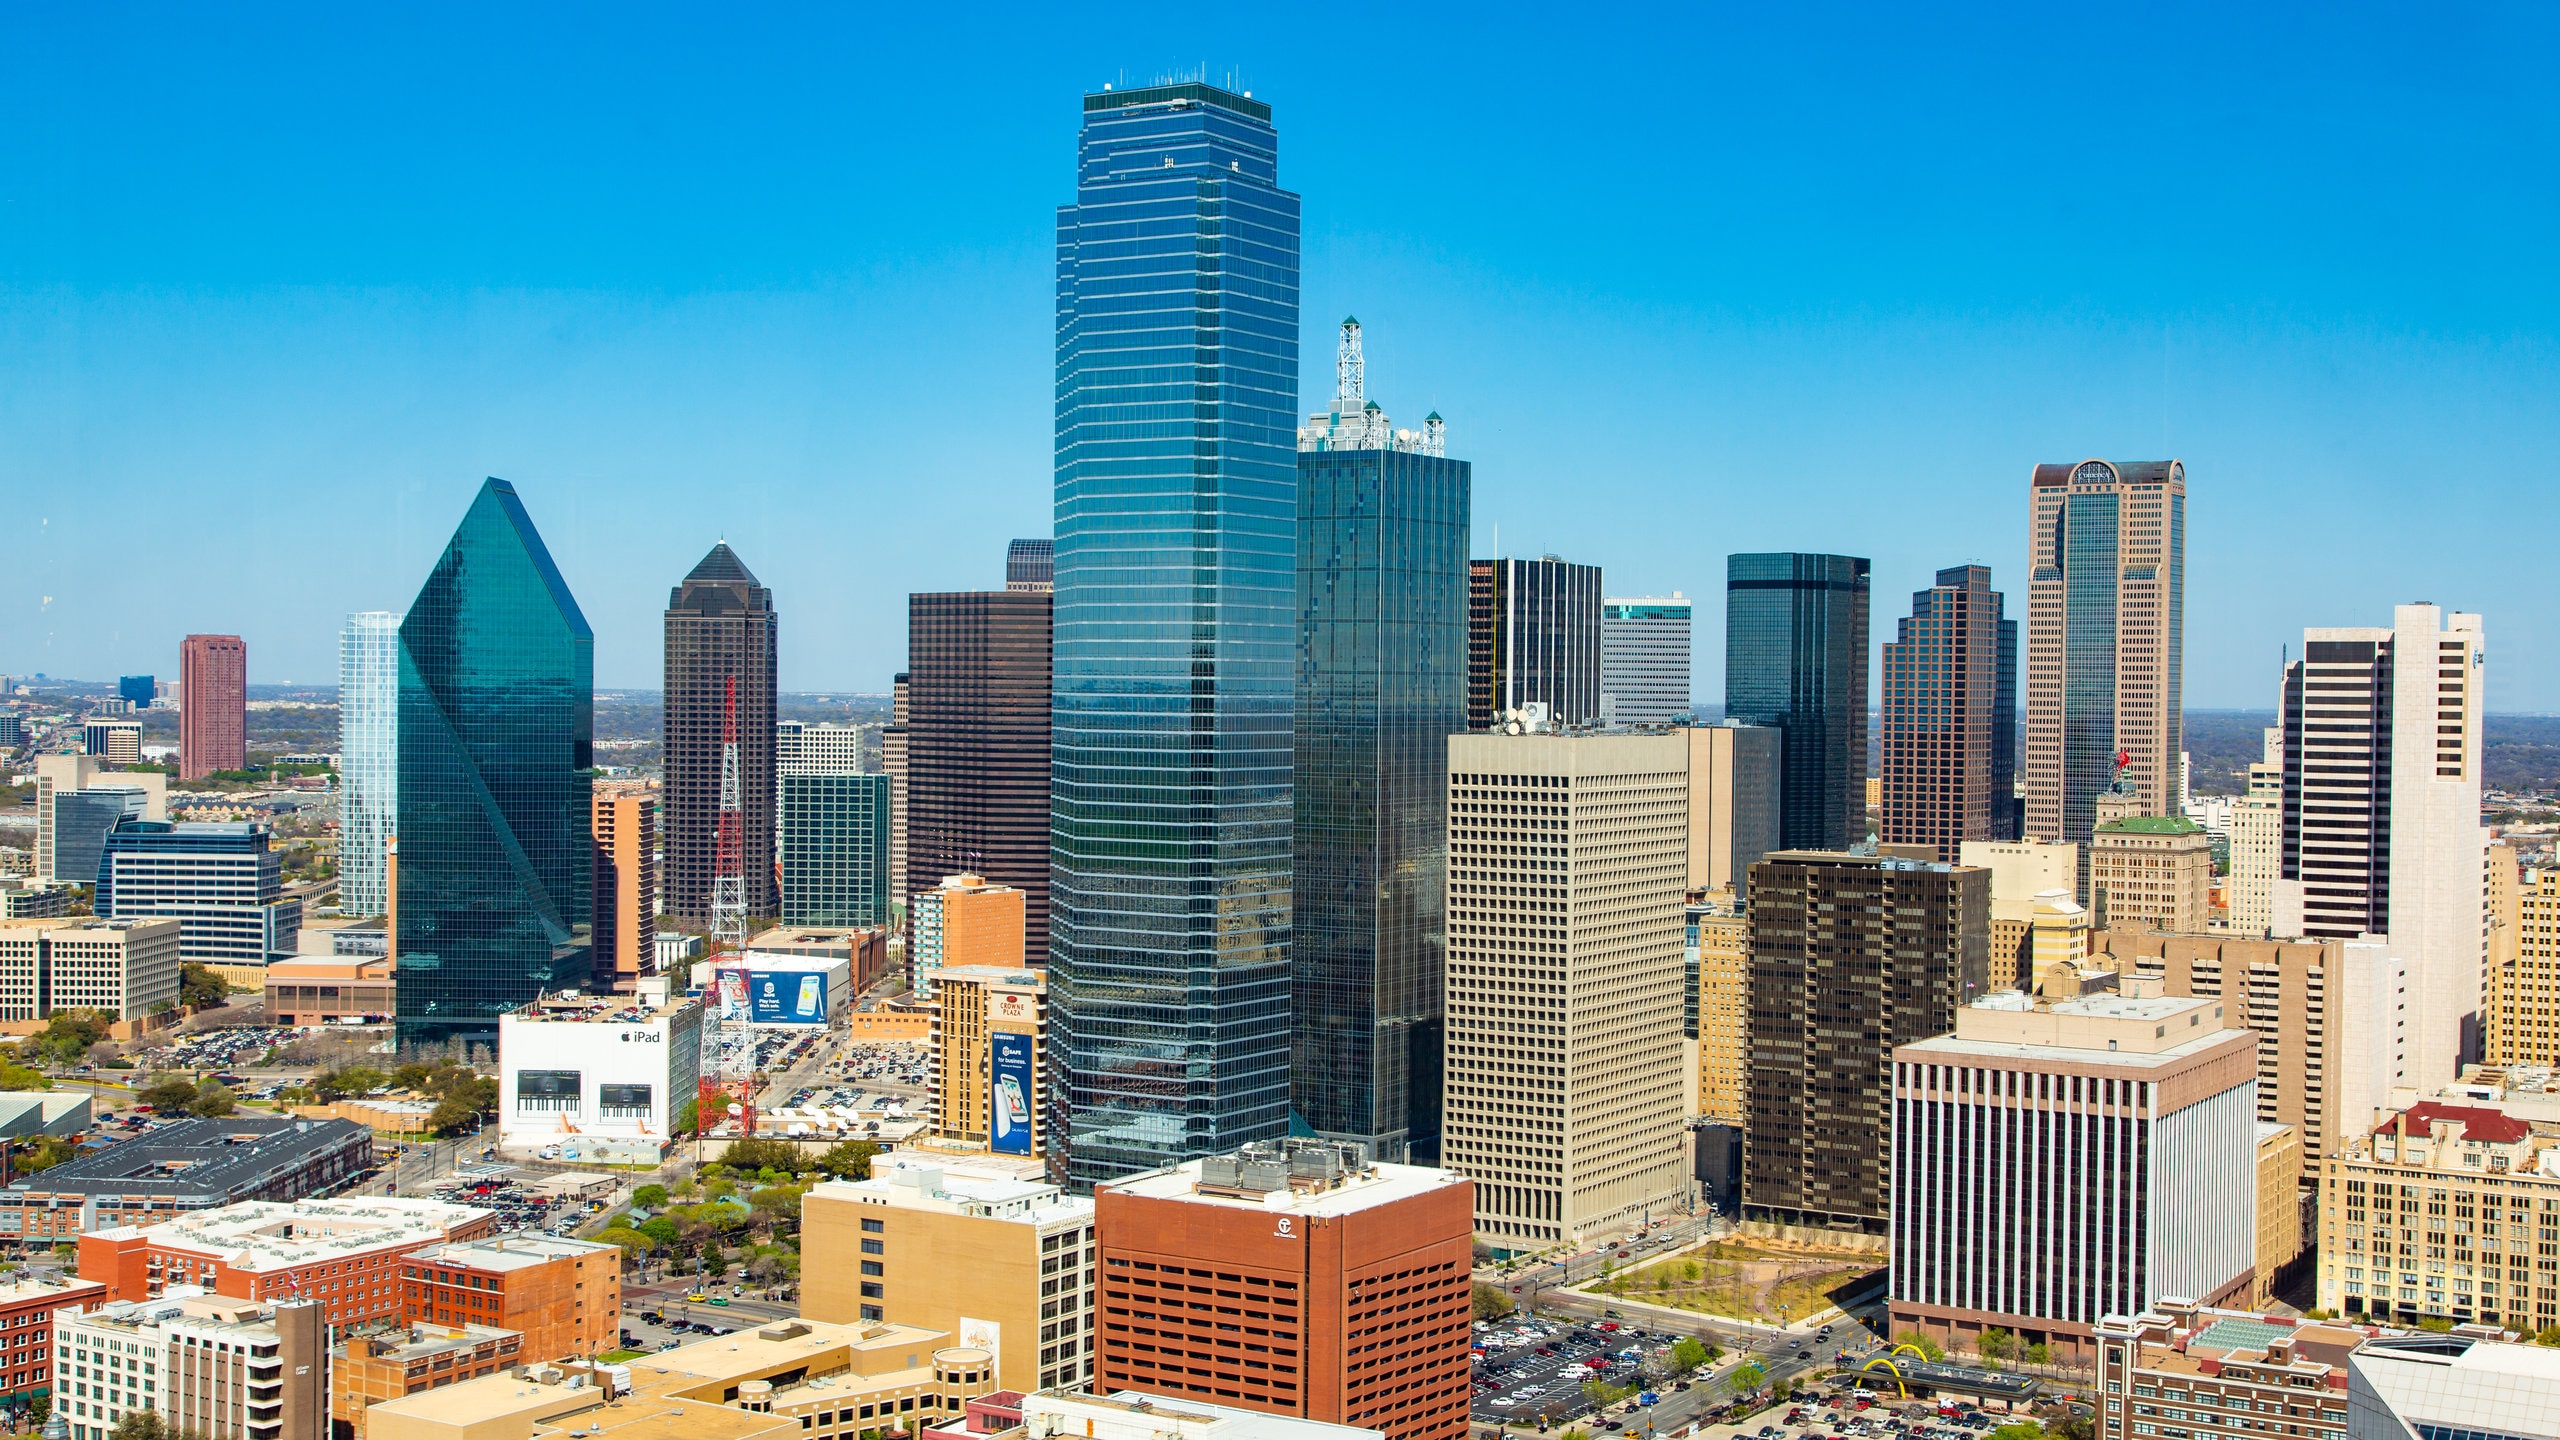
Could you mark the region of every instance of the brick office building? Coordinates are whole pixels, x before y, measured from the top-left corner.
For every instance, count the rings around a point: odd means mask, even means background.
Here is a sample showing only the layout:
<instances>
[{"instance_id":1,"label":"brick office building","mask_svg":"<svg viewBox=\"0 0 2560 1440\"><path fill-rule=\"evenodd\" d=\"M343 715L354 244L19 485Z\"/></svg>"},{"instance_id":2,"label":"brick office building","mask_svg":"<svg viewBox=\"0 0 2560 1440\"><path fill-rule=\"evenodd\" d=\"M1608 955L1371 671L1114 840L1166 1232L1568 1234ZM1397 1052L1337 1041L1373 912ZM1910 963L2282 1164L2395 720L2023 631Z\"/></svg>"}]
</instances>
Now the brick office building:
<instances>
[{"instance_id":1,"label":"brick office building","mask_svg":"<svg viewBox=\"0 0 2560 1440\"><path fill-rule=\"evenodd\" d=\"M424 1199L349 1197L282 1204L250 1201L146 1227L120 1226L85 1234L79 1239L79 1274L108 1286L108 1300L154 1299L169 1285L198 1285L217 1296L260 1302L302 1297L323 1303L330 1327L401 1318L401 1264L410 1253L436 1244L483 1237L493 1230L496 1216L486 1209Z\"/></svg>"},{"instance_id":2,"label":"brick office building","mask_svg":"<svg viewBox=\"0 0 2560 1440\"><path fill-rule=\"evenodd\" d=\"M1102 1296L1097 1391L1141 1390L1374 1429L1395 1440L1459 1440L1467 1434L1473 1184L1437 1168L1369 1164L1357 1145L1294 1139L1182 1164L1101 1185L1095 1195Z\"/></svg>"},{"instance_id":3,"label":"brick office building","mask_svg":"<svg viewBox=\"0 0 2560 1440\"><path fill-rule=\"evenodd\" d=\"M621 1249L611 1244L539 1235L514 1235L429 1247L405 1258L401 1267L403 1317L409 1321L498 1327L523 1333L523 1354L532 1361L591 1356L618 1348Z\"/></svg>"},{"instance_id":4,"label":"brick office building","mask_svg":"<svg viewBox=\"0 0 2560 1440\"><path fill-rule=\"evenodd\" d=\"M55 1393L50 1361L53 1321L56 1311L94 1309L105 1300L105 1287L92 1281L45 1278L14 1278L0 1286L0 1414L23 1414L36 1399Z\"/></svg>"}]
</instances>

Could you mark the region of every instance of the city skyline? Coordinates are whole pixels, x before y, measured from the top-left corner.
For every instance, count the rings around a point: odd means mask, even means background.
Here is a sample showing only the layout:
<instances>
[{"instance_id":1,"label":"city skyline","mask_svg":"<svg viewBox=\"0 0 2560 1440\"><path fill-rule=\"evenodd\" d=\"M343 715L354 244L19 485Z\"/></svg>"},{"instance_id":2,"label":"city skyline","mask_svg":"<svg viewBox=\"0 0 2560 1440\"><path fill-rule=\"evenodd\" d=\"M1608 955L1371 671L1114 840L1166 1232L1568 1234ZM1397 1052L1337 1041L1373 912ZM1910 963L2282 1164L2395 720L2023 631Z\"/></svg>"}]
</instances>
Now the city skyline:
<instances>
[{"instance_id":1,"label":"city skyline","mask_svg":"<svg viewBox=\"0 0 2560 1440\"><path fill-rule=\"evenodd\" d=\"M1544 53L1493 26L1406 98L1361 93L1308 40L1266 33L1099 34L987 61L989 102L954 140L983 162L966 197L917 169L934 146L877 86L826 103L826 144L847 135L933 204L880 208L770 107L731 117L683 106L643 137L577 135L601 170L576 193L622 221L606 246L551 188L560 145L466 175L403 126L425 66L491 63L426 47L373 96L345 94L345 144L374 142L380 166L347 166L189 98L183 27L113 51L88 25L28 26L47 79L3 104L48 107L16 144L81 130L86 159L24 165L27 225L0 237L0 320L25 339L0 366L0 466L35 480L29 561L0 596L0 672L168 673L180 633L243 634L259 681L325 678L345 613L397 607L479 475L509 475L553 521L563 571L597 618L599 683L645 686L655 667L651 590L725 535L796 612L830 618L783 654L782 688L883 691L899 663L902 596L977 585L986 540L1040 532L1047 223L1068 95L1188 48L1300 117L1295 185L1310 196L1306 313L1377 324L1383 365L1431 380L1402 403L1447 414L1478 467L1475 555L1561 553L1605 567L1615 592L1698 595L1695 696L1721 693L1716 555L1742 549L1868 554L1886 594L1924 588L1936 567L1975 560L2023 596L2024 536L1997 520L2031 464L2116 454L2183 458L2196 475L2192 610L2190 703L2264 707L2282 646L2331 615L2419 598L2504 619L2498 711L2560 709L2560 631L2532 609L2523 544L2551 525L2553 288L2526 260L2551 197L2521 180L2540 102L2498 77L2550 24L2520 12L2391 34L2235 20L2195 48L2174 16L2115 29L2045 18L1975 58L1962 25L1915 36L1889 20L1830 54L1840 84L1915 46L1958 67L2172 64L2216 107L2204 118L2062 118L2051 136L2015 137L1991 86L1945 86L1898 136L1836 118L1795 134L1750 112L1810 64L1809 35L1691 20L1665 27L1662 52L1704 67L1691 100L1623 98L1619 117L1510 117L1489 96L1582 55ZM1581 153L1601 125L1652 137L1558 179L1557 213L1611 205L1642 166L1668 167L1689 186L1647 187L1662 233L1713 236L1629 254L1539 221L1484 223L1498 156ZM786 143L756 230L633 223L637 173L699 200L735 184L696 153L778 129ZM506 242L421 243L400 180L460 211L522 211ZM295 188L277 214L210 241L201 227L240 218L216 186L252 160ZM2142 227L2077 225L2131 187L2177 209L2175 246ZM835 566L829 533L881 526L908 537L880 566ZM2438 500L2389 537L2350 518L2416 480ZM166 560L211 545L226 558L174 582L118 574L109 557ZM622 114L635 82L576 74L556 103ZM1426 204L1396 175L1425 160L1453 169ZM1875 480L1914 453L1931 457L1926 489ZM2295 226L2282 216L2389 213L2392 225ZM644 77L672 44L643 23L632 36ZM245 497L207 517L177 502L201 490ZM712 88L744 86L739 53L719 50ZM573 39L538 27L521 52L538 59ZM325 26L300 42L322 52L364 37ZM1670 524L1622 526L1629 505L1663 506ZM470 129L455 148L484 162L497 134ZM1322 354L1302 355L1301 390L1319 394ZM522 121L555 136L572 122L547 109ZM790 96L797 69L752 79ZM180 106L204 136L166 134Z\"/></svg>"}]
</instances>

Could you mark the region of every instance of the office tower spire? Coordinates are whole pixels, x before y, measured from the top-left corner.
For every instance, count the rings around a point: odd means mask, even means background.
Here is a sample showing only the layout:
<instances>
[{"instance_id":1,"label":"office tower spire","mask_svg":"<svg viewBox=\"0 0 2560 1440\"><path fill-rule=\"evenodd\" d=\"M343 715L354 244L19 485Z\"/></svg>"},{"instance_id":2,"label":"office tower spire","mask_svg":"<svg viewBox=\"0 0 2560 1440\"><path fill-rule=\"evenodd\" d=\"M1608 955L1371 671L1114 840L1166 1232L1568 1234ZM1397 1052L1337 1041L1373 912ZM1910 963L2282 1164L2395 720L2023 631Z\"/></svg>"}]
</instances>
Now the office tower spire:
<instances>
[{"instance_id":1,"label":"office tower spire","mask_svg":"<svg viewBox=\"0 0 2560 1440\"><path fill-rule=\"evenodd\" d=\"M2031 508L2025 831L2035 839L2087 844L2098 820L2097 801L2116 779L2114 756L2126 751L2138 815L2174 814L2182 739L2183 589L2186 481L2181 461L2119 462L2091 459L2075 464L2039 464L2031 474ZM2089 899L2084 858L2081 891Z\"/></svg>"},{"instance_id":2,"label":"office tower spire","mask_svg":"<svg viewBox=\"0 0 2560 1440\"><path fill-rule=\"evenodd\" d=\"M1725 720L1781 731L1781 844L1792 849L1843 850L1866 839L1865 810L1870 562L1863 558L1820 554L1766 553L1729 555Z\"/></svg>"},{"instance_id":3,"label":"office tower spire","mask_svg":"<svg viewBox=\"0 0 2560 1440\"><path fill-rule=\"evenodd\" d=\"M1334 411L1310 417L1300 432L1298 467L1294 898L1292 910L1293 1102L1302 1121L1322 1135L1360 1141L1389 1162L1437 1152L1441 1087L1446 835L1445 736L1465 727L1466 596L1471 466L1390 441L1353 446L1332 424L1346 404L1338 398ZM1385 429L1384 412L1364 400L1355 321L1345 321L1344 380L1356 405Z\"/></svg>"},{"instance_id":4,"label":"office tower spire","mask_svg":"<svg viewBox=\"0 0 2560 1440\"><path fill-rule=\"evenodd\" d=\"M401 623L397 819L397 1006L402 1038L493 1037L498 1013L560 986L587 983L591 968L592 632L510 483L487 480Z\"/></svg>"},{"instance_id":5,"label":"office tower spire","mask_svg":"<svg viewBox=\"0 0 2560 1440\"><path fill-rule=\"evenodd\" d=\"M2011 840L2015 724L2015 622L2002 617L2003 596L1990 588L1989 567L1970 565L1939 570L1933 588L1914 593L1911 616L1898 622L1897 639L1883 646L1880 841L1934 846L1939 859L1954 860L1964 841Z\"/></svg>"},{"instance_id":6,"label":"office tower spire","mask_svg":"<svg viewBox=\"0 0 2560 1440\"><path fill-rule=\"evenodd\" d=\"M1051 983L1053 1096L1067 1097L1066 1172L1078 1185L1282 1135L1287 1127L1291 741L1289 651L1295 533L1295 457L1288 443L1297 395L1300 199L1277 186L1277 139L1268 105L1203 83L1184 83L1086 95L1075 202L1058 210Z\"/></svg>"},{"instance_id":7,"label":"office tower spire","mask_svg":"<svg viewBox=\"0 0 2560 1440\"><path fill-rule=\"evenodd\" d=\"M772 843L776 832L773 747L778 623L770 595L732 549L721 541L672 591L664 619L664 795L662 829L667 913L701 923L711 917L720 820L725 722L732 686L735 692L743 901L748 915L773 917L779 910Z\"/></svg>"}]
</instances>

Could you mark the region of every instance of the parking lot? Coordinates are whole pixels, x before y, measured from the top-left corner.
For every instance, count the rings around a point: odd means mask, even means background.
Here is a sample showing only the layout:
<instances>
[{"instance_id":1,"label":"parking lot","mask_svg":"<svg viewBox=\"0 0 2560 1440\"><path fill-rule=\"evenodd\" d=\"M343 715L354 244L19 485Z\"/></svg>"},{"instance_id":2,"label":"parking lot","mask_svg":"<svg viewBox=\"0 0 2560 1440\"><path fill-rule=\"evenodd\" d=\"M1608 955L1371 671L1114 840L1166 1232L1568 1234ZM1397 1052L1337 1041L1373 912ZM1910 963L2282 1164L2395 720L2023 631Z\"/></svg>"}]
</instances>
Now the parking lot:
<instances>
[{"instance_id":1,"label":"parking lot","mask_svg":"<svg viewBox=\"0 0 2560 1440\"><path fill-rule=\"evenodd\" d=\"M1472 1374L1474 1397L1470 1412L1477 1422L1495 1424L1553 1424L1590 1413L1593 1408L1582 1387L1591 1380L1643 1387L1646 1362L1663 1357L1672 1337L1652 1335L1607 1321L1588 1327L1554 1321L1530 1320L1498 1323L1478 1332ZM1684 1381L1665 1388L1688 1389Z\"/></svg>"},{"instance_id":2,"label":"parking lot","mask_svg":"<svg viewBox=\"0 0 2560 1440\"><path fill-rule=\"evenodd\" d=\"M1961 1401L1944 1409L1929 1401L1872 1400L1861 1410L1853 1399L1841 1396L1763 1411L1736 1425L1703 1425L1692 1432L1696 1440L1859 1440L1977 1440L2013 1417Z\"/></svg>"},{"instance_id":3,"label":"parking lot","mask_svg":"<svg viewBox=\"0 0 2560 1440\"><path fill-rule=\"evenodd\" d=\"M169 1043L146 1051L142 1057L151 1068L201 1070L254 1065L273 1047L291 1042L302 1033L290 1027L249 1026L214 1029L178 1036Z\"/></svg>"}]
</instances>

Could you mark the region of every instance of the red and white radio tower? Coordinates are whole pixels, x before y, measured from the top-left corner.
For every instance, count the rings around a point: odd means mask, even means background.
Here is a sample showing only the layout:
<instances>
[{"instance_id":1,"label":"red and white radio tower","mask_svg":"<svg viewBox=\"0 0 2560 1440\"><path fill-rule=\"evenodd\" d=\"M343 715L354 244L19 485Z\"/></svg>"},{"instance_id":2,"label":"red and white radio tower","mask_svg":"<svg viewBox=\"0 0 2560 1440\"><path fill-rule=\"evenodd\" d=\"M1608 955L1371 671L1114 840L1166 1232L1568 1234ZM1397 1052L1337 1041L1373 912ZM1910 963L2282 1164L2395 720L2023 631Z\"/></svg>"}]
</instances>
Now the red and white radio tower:
<instances>
[{"instance_id":1,"label":"red and white radio tower","mask_svg":"<svg viewBox=\"0 0 2560 1440\"><path fill-rule=\"evenodd\" d=\"M726 684L720 797L712 897L712 934L702 1022L697 1107L697 1133L706 1135L725 1123L734 1123L736 1134L754 1133L754 1047L743 958L746 936L736 683L733 675Z\"/></svg>"}]
</instances>

